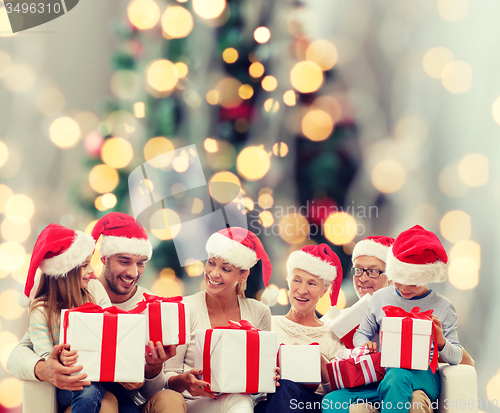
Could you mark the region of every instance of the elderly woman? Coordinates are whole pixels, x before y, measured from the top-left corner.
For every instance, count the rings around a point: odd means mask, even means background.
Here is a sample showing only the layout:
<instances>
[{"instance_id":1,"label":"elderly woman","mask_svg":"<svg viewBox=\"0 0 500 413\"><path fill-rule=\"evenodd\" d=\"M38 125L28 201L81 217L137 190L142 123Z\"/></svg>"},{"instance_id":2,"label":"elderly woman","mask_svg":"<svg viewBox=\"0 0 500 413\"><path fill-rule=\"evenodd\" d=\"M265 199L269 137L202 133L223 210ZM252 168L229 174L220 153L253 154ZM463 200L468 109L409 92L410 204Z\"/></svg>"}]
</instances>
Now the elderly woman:
<instances>
[{"instance_id":1,"label":"elderly woman","mask_svg":"<svg viewBox=\"0 0 500 413\"><path fill-rule=\"evenodd\" d=\"M343 272L339 258L326 243L315 246L310 245L292 253L287 262L287 281L289 288L289 299L291 307L288 313L284 316L273 316L272 321L272 331L278 332L278 343L307 345L316 342L320 344L321 360L321 373L322 383L316 391L288 380L280 380L280 386L274 394L268 394L268 400L258 403L254 411L259 413L284 412L321 411L321 400L326 391L330 391L326 364L334 359L336 352L345 348L341 342L323 322L318 319L315 312L318 301L326 292L331 287L330 297L332 306L336 305L341 284Z\"/></svg>"},{"instance_id":2,"label":"elderly woman","mask_svg":"<svg viewBox=\"0 0 500 413\"><path fill-rule=\"evenodd\" d=\"M256 328L267 331L271 330L271 314L268 307L253 299L245 298L246 281L253 266L261 259L262 263L264 283L269 284L272 268L268 257L259 239L250 231L237 227L219 231L210 237L206 246L209 256L205 268L206 290L184 298L184 302L189 303L191 330L191 337L189 343L177 347L177 355L166 362L166 380L165 387L182 393L186 399L187 411L191 413L230 412L253 413L253 402L249 394L228 394L216 395L210 392L208 383L197 378L203 371L194 369L195 355L195 330L228 326L228 320L247 320Z\"/></svg>"}]
</instances>

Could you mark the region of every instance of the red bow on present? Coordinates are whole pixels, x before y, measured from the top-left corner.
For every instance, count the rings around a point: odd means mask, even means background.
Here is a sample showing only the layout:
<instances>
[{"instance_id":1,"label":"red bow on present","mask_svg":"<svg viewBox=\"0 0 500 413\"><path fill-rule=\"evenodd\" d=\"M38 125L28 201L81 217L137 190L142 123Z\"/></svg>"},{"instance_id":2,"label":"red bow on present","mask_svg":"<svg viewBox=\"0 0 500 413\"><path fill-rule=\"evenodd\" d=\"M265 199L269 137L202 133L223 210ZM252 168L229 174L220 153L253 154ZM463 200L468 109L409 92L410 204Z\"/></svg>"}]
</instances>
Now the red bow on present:
<instances>
[{"instance_id":1,"label":"red bow on present","mask_svg":"<svg viewBox=\"0 0 500 413\"><path fill-rule=\"evenodd\" d=\"M144 293L144 300L138 303L137 305L130 313L138 314L143 312L147 307L149 318L149 337L151 341L156 344L158 341L163 342L162 322L161 315L161 303L174 303L178 304L179 318L179 341L178 345L186 344L186 327L185 308L182 302L183 297L179 296L171 297L162 297Z\"/></svg>"},{"instance_id":2,"label":"red bow on present","mask_svg":"<svg viewBox=\"0 0 500 413\"><path fill-rule=\"evenodd\" d=\"M101 351L101 366L100 381L105 381L110 382L114 381L115 368L116 362L116 354L118 322L117 314L128 314L128 312L119 308L114 306L105 308L93 303L86 303L84 305L70 309L65 312L63 321L64 337L64 343L67 343L67 330L69 322L69 314L73 312L86 313L99 313L103 314L103 329Z\"/></svg>"},{"instance_id":3,"label":"red bow on present","mask_svg":"<svg viewBox=\"0 0 500 413\"><path fill-rule=\"evenodd\" d=\"M436 353L439 351L437 343L437 332L431 316L434 311L431 309L420 313L420 307L415 307L409 312L407 312L401 308L394 306L384 306L382 309L387 317L403 317L402 324L401 367L404 368L411 369L412 341L413 319L428 320L432 322L432 339L434 350L432 359L430 363L431 373L435 373L438 363L438 358Z\"/></svg>"},{"instance_id":4,"label":"red bow on present","mask_svg":"<svg viewBox=\"0 0 500 413\"><path fill-rule=\"evenodd\" d=\"M260 330L251 325L251 323L246 320L242 320L239 322L228 320L229 326L232 329L237 329L249 331L258 331Z\"/></svg>"}]
</instances>

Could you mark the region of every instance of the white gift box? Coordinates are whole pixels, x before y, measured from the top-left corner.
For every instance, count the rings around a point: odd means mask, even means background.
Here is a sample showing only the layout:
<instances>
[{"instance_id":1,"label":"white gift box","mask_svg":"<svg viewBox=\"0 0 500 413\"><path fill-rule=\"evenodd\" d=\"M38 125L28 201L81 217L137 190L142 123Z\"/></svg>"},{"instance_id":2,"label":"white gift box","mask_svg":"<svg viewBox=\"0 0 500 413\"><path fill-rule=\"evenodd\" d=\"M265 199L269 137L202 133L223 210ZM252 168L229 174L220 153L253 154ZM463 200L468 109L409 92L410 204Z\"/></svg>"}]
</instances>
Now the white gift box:
<instances>
[{"instance_id":1,"label":"white gift box","mask_svg":"<svg viewBox=\"0 0 500 413\"><path fill-rule=\"evenodd\" d=\"M427 370L429 366L432 332L432 320L410 319L402 317L386 317L382 318L381 333L381 367L393 367L420 370ZM403 333L403 321L405 318L405 322L411 323L411 328L407 330ZM411 347L407 344L411 343Z\"/></svg>"},{"instance_id":2,"label":"white gift box","mask_svg":"<svg viewBox=\"0 0 500 413\"><path fill-rule=\"evenodd\" d=\"M371 296L370 294L366 294L349 308L342 310L340 315L330 322L330 330L350 349L354 349L353 340L354 334L365 316Z\"/></svg>"},{"instance_id":3,"label":"white gift box","mask_svg":"<svg viewBox=\"0 0 500 413\"><path fill-rule=\"evenodd\" d=\"M71 350L77 350L78 358L77 364L84 367L78 374L83 373L87 374L87 381L142 382L144 378L145 354L144 337L146 333L146 318L142 315L132 314L87 313L71 311L68 318L68 325L66 335L66 343L71 344ZM67 310L62 310L61 315L60 343L64 343L64 315Z\"/></svg>"},{"instance_id":4,"label":"white gift box","mask_svg":"<svg viewBox=\"0 0 500 413\"><path fill-rule=\"evenodd\" d=\"M319 345L281 345L279 348L279 360L280 374L281 378L293 381L297 383L306 384L321 384L321 354Z\"/></svg>"},{"instance_id":5,"label":"white gift box","mask_svg":"<svg viewBox=\"0 0 500 413\"><path fill-rule=\"evenodd\" d=\"M148 304L146 309L139 314L146 315L146 345L150 340L154 342L161 341L164 346L173 345L181 345L189 342L190 327L189 308L188 304L172 302L159 302Z\"/></svg>"},{"instance_id":6,"label":"white gift box","mask_svg":"<svg viewBox=\"0 0 500 413\"><path fill-rule=\"evenodd\" d=\"M210 388L213 392L230 393L255 393L262 392L275 393L275 374L277 347L277 333L265 331L250 331L235 329L212 329L208 330L195 330L195 368L203 370L203 380L211 384ZM248 333L253 334L252 338L248 338ZM253 380L246 380L249 376Z\"/></svg>"}]
</instances>

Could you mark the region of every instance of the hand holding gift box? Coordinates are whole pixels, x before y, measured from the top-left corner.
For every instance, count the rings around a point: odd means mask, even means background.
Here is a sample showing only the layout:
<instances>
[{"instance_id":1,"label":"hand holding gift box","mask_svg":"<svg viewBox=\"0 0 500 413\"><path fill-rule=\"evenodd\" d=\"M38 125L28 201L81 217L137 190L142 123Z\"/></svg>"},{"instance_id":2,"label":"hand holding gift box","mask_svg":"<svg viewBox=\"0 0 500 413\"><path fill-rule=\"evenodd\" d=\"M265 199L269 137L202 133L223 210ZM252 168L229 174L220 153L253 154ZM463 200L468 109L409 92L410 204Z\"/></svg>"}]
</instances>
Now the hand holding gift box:
<instances>
[{"instance_id":1,"label":"hand holding gift box","mask_svg":"<svg viewBox=\"0 0 500 413\"><path fill-rule=\"evenodd\" d=\"M352 388L372 383L381 381L385 374L385 369L381 367L380 363L381 353L374 353L370 354L369 350L365 347L357 347L351 350L347 349L336 352L336 360L327 364L328 373L332 390L337 390L343 388Z\"/></svg>"},{"instance_id":2,"label":"hand holding gift box","mask_svg":"<svg viewBox=\"0 0 500 413\"><path fill-rule=\"evenodd\" d=\"M81 306L61 312L60 343L69 343L72 350L77 350L78 363L84 367L79 373L87 373L87 380L106 382L144 382L144 374L145 357L144 348L144 338L146 327L146 319L143 315L131 314L116 307L103 308L93 303L88 303Z\"/></svg>"},{"instance_id":3,"label":"hand holding gift box","mask_svg":"<svg viewBox=\"0 0 500 413\"><path fill-rule=\"evenodd\" d=\"M302 384L310 384L319 385L321 382L321 357L320 348L318 343L314 343L310 345L280 345L278 353L278 366L281 370L280 374L282 379L290 380Z\"/></svg>"},{"instance_id":4,"label":"hand holding gift box","mask_svg":"<svg viewBox=\"0 0 500 413\"><path fill-rule=\"evenodd\" d=\"M144 300L139 303L131 313L140 314L145 315L147 320L146 343L152 341L155 345L159 340L165 346L186 344L190 330L189 315L188 305L182 302L182 296L170 297L161 297L144 293Z\"/></svg>"},{"instance_id":5,"label":"hand holding gift box","mask_svg":"<svg viewBox=\"0 0 500 413\"><path fill-rule=\"evenodd\" d=\"M409 312L394 306L386 306L382 308L386 315L382 320L381 331L381 365L384 367L394 367L419 370L427 370L430 364L432 373L436 371L438 358L437 333L431 317L433 310L428 310L420 313L420 307L415 307ZM429 364L431 346L432 341L434 345L434 351L432 360Z\"/></svg>"},{"instance_id":6,"label":"hand holding gift box","mask_svg":"<svg viewBox=\"0 0 500 413\"><path fill-rule=\"evenodd\" d=\"M353 338L355 333L365 315L371 296L370 294L366 294L349 308L342 310L341 314L330 323L330 328L335 335L350 349L354 349Z\"/></svg>"},{"instance_id":7,"label":"hand holding gift box","mask_svg":"<svg viewBox=\"0 0 500 413\"><path fill-rule=\"evenodd\" d=\"M203 370L203 380L210 383L212 392L233 393L256 393L260 392L275 393L275 375L277 344L277 333L257 330L246 319L238 323L229 320L230 327L221 327L205 330L196 330L195 355L195 368Z\"/></svg>"}]
</instances>

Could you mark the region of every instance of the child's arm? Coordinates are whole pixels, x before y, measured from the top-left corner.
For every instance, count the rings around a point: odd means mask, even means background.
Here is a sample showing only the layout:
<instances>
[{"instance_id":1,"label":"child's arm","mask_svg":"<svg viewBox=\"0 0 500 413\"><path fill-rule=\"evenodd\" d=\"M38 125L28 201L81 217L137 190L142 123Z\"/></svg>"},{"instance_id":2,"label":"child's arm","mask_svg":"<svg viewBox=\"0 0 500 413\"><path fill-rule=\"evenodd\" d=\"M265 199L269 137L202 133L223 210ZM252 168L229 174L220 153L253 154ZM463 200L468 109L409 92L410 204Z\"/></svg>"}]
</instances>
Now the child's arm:
<instances>
[{"instance_id":1,"label":"child's arm","mask_svg":"<svg viewBox=\"0 0 500 413\"><path fill-rule=\"evenodd\" d=\"M41 357L47 357L56 343L52 343L52 339L49 330L48 324L43 307L40 305L33 309L30 314L30 323L29 330L34 352Z\"/></svg>"},{"instance_id":2,"label":"child's arm","mask_svg":"<svg viewBox=\"0 0 500 413\"><path fill-rule=\"evenodd\" d=\"M355 347L362 346L366 343L371 341L374 336L379 329L375 314L375 305L373 296L369 304L364 318L353 337L353 343Z\"/></svg>"},{"instance_id":3,"label":"child's arm","mask_svg":"<svg viewBox=\"0 0 500 413\"><path fill-rule=\"evenodd\" d=\"M437 316L434 320L434 323L438 332L438 343L439 353L446 362L453 365L460 364L463 357L463 350L459 343L457 331L457 315L454 307L451 303L447 310L443 319L441 321Z\"/></svg>"}]
</instances>

